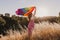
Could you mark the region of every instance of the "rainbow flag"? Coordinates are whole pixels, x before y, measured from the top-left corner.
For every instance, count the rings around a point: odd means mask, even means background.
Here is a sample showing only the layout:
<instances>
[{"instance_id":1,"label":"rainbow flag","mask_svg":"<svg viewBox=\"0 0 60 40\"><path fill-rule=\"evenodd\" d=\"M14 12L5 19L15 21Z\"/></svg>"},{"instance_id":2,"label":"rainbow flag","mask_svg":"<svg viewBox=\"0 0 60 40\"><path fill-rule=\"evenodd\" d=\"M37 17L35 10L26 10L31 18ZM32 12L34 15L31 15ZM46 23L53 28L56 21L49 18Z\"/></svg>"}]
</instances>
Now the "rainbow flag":
<instances>
[{"instance_id":1,"label":"rainbow flag","mask_svg":"<svg viewBox=\"0 0 60 40\"><path fill-rule=\"evenodd\" d=\"M17 9L16 14L19 15L28 16L34 11L35 7L26 7L28 8L23 8Z\"/></svg>"}]
</instances>

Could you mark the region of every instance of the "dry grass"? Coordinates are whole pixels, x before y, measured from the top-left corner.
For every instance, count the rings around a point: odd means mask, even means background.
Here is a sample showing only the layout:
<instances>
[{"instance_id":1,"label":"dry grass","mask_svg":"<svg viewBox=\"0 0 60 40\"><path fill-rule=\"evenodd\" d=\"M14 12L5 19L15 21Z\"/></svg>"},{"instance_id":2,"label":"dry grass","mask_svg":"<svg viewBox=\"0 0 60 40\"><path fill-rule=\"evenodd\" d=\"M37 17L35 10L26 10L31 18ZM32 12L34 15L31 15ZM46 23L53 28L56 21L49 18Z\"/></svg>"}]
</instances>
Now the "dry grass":
<instances>
[{"instance_id":1,"label":"dry grass","mask_svg":"<svg viewBox=\"0 0 60 40\"><path fill-rule=\"evenodd\" d=\"M46 22L41 22L43 23L35 24L35 27L32 33L30 40L60 40L60 24L54 23L54 24ZM27 28L25 31L24 29L21 33L17 31L12 32L10 29L9 35L5 36L2 36L2 34L0 40L29 40L28 37L29 39L28 35Z\"/></svg>"}]
</instances>

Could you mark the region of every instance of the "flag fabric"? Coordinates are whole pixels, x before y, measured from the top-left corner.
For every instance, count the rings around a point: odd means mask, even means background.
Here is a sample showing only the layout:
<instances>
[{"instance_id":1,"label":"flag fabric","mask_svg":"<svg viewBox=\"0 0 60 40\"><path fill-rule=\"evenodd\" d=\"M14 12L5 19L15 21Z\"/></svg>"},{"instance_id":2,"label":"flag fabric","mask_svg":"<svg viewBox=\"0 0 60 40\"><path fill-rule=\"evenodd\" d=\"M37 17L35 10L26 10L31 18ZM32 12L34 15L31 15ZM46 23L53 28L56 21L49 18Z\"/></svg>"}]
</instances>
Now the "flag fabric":
<instances>
[{"instance_id":1,"label":"flag fabric","mask_svg":"<svg viewBox=\"0 0 60 40\"><path fill-rule=\"evenodd\" d=\"M34 11L35 7L33 6L34 7L29 7L17 9L16 14L19 15L28 16Z\"/></svg>"}]
</instances>

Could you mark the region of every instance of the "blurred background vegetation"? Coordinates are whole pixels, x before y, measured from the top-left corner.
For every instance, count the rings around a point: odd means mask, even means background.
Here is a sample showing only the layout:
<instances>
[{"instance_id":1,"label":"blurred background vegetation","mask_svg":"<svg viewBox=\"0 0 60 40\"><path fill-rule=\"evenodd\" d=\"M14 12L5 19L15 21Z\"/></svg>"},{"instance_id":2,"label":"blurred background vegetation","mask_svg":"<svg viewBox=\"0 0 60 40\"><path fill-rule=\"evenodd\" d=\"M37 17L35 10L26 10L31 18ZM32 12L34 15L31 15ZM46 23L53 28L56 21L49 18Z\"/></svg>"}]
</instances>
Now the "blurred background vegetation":
<instances>
[{"instance_id":1,"label":"blurred background vegetation","mask_svg":"<svg viewBox=\"0 0 60 40\"><path fill-rule=\"evenodd\" d=\"M14 32L14 30L19 31L17 30L21 31L21 27L25 29L25 26L27 29L28 22L29 24L28 18L24 17L20 17L15 15L12 15L11 18L9 13L5 13L5 16L2 15L4 14L0 14L0 34L4 33L2 34L4 35L6 33L4 32L12 29ZM35 17L34 21L36 22L34 23L40 23L44 21L51 23L60 23L60 12L58 17L54 16L42 17Z\"/></svg>"}]
</instances>

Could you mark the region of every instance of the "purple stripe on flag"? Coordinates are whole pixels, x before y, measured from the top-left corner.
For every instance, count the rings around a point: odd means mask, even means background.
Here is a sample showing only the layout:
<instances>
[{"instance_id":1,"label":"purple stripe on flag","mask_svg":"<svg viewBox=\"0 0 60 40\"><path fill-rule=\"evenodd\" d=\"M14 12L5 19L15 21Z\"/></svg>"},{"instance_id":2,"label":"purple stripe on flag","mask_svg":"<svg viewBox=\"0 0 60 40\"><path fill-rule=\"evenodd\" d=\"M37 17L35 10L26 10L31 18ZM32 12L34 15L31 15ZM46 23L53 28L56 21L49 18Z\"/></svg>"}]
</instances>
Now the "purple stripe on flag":
<instances>
[{"instance_id":1,"label":"purple stripe on flag","mask_svg":"<svg viewBox=\"0 0 60 40\"><path fill-rule=\"evenodd\" d=\"M16 12L17 15L24 15L24 13L22 9L18 9Z\"/></svg>"}]
</instances>

